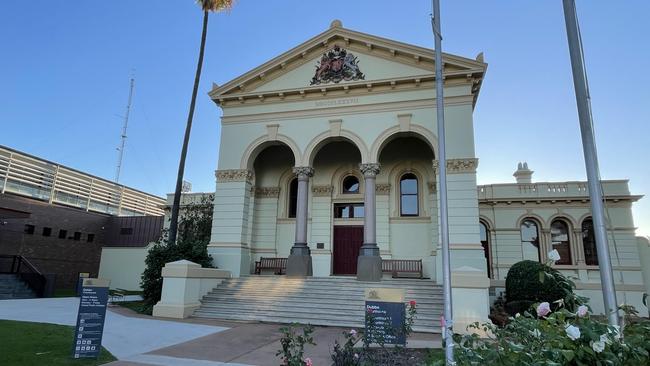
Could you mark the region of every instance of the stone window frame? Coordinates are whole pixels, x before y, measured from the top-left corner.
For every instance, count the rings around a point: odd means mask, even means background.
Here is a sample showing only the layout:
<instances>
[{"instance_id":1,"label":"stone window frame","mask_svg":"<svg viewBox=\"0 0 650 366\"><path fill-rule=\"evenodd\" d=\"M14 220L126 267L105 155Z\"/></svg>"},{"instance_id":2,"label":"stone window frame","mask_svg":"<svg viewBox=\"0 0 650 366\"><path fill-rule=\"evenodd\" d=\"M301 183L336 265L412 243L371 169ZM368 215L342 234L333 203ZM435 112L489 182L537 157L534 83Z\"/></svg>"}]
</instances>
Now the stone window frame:
<instances>
[{"instance_id":1,"label":"stone window frame","mask_svg":"<svg viewBox=\"0 0 650 366\"><path fill-rule=\"evenodd\" d=\"M421 204L423 190L421 177L411 171L400 173L398 179L397 200L399 208L398 211L399 217L403 218L414 217L421 217L422 209L422 202ZM411 196L415 195L416 199L416 210L417 210L415 214L404 214L402 210L402 199L404 195ZM401 184L404 179L405 175L414 175L416 182L416 194L402 193L402 189Z\"/></svg>"},{"instance_id":2,"label":"stone window frame","mask_svg":"<svg viewBox=\"0 0 650 366\"><path fill-rule=\"evenodd\" d=\"M358 175L349 173L349 174L344 175L342 179L341 180L340 187L340 191L341 195L355 195L362 194L361 187L361 180ZM357 182L358 187L356 191L346 191L345 188L345 183L348 178L355 178Z\"/></svg>"},{"instance_id":3,"label":"stone window frame","mask_svg":"<svg viewBox=\"0 0 650 366\"><path fill-rule=\"evenodd\" d=\"M434 201L437 195L429 189L429 182L435 182L435 178L431 178L425 167L421 165L411 164L406 167L401 167L397 166L386 173L389 175L388 181L391 186L390 193L390 206L389 211L391 220L406 221L410 220L415 221L420 221L424 219L431 220L432 209L430 200L432 193ZM400 216L401 203L400 186L401 177L409 173L413 174L417 177L418 185L418 216ZM378 184L381 184L381 182L378 177Z\"/></svg>"},{"instance_id":4,"label":"stone window frame","mask_svg":"<svg viewBox=\"0 0 650 366\"><path fill-rule=\"evenodd\" d=\"M537 239L538 258L537 262L542 262L543 258L543 242L542 244L543 228L542 221L534 216L526 216L519 220L518 230L519 232L520 245L522 246L522 259L525 260L527 259L523 257L523 244L524 242L522 234L522 227L525 221L531 221L536 225Z\"/></svg>"},{"instance_id":5,"label":"stone window frame","mask_svg":"<svg viewBox=\"0 0 650 366\"><path fill-rule=\"evenodd\" d=\"M599 264L597 254L597 247L595 244L595 232L594 227L593 218L590 214L582 220L580 224L580 234L578 237L580 242L579 249L582 250L582 258L584 258L585 265L596 268L600 265ZM594 236L594 245L595 259L595 263L588 263L585 248L585 239L584 241L585 229L584 229L586 221L591 221L591 226L592 236Z\"/></svg>"},{"instance_id":6,"label":"stone window frame","mask_svg":"<svg viewBox=\"0 0 650 366\"><path fill-rule=\"evenodd\" d=\"M485 220L479 217L479 227L482 225L485 229L486 235L486 239L488 252L487 261L488 278L493 279L495 274L493 269L492 244L492 240L491 236L492 230L489 223ZM482 246L482 240L481 243ZM480 235L480 230L479 233Z\"/></svg>"}]
</instances>

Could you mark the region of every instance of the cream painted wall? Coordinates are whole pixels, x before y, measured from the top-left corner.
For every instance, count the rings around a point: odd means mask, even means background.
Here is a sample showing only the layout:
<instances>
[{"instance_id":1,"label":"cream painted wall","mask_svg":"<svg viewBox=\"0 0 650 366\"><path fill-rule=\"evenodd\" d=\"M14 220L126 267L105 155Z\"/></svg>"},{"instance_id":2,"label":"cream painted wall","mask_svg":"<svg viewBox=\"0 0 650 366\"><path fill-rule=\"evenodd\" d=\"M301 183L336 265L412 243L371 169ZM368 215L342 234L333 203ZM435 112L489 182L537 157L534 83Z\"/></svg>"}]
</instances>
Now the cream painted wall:
<instances>
[{"instance_id":1,"label":"cream painted wall","mask_svg":"<svg viewBox=\"0 0 650 366\"><path fill-rule=\"evenodd\" d=\"M140 284L141 276L145 268L145 262L150 246L133 248L131 247L106 247L102 248L99 272L99 278L110 279L110 288L119 288L132 291L141 291Z\"/></svg>"}]
</instances>

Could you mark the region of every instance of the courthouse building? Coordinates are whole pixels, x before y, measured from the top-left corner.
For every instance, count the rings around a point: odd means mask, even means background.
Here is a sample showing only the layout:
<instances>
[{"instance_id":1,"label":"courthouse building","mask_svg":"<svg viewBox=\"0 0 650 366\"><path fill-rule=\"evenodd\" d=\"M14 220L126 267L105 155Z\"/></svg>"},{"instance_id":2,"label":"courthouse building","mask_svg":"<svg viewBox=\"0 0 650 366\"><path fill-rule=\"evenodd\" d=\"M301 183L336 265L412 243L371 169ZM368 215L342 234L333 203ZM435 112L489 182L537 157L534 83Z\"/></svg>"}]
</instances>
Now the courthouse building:
<instances>
[{"instance_id":1,"label":"courthouse building","mask_svg":"<svg viewBox=\"0 0 650 366\"><path fill-rule=\"evenodd\" d=\"M336 20L328 30L223 85L215 85L208 95L223 111L211 241L208 248L218 268L229 270L234 277L250 275L260 257L288 257L287 272L288 276L353 276L362 281L382 281L381 261L389 259L421 260L423 277L441 282L438 156L434 55L432 50L346 29ZM549 250L557 249L562 257L555 267L578 278L578 289L591 297L594 308L602 311L602 300L586 182L533 182L531 169L520 163L512 183L477 186L476 176L480 158L476 154L473 116L487 68L482 53L473 58L443 54L451 264L455 311L461 323L486 319L491 295L503 288L509 266L524 259L545 261ZM639 307L645 290L638 248L649 245L636 237L631 208L640 196L630 194L626 180L603 182L609 215L610 250L620 299Z\"/></svg>"}]
</instances>

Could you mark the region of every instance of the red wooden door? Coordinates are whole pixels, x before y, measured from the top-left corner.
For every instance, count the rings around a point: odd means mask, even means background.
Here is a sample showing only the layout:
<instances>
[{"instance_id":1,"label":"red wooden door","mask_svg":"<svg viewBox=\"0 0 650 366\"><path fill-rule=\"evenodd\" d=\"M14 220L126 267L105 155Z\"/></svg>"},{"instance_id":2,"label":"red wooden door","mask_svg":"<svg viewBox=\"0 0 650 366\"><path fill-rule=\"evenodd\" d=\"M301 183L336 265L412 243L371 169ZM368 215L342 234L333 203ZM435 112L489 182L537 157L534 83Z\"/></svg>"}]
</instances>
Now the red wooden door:
<instances>
[{"instance_id":1,"label":"red wooden door","mask_svg":"<svg viewBox=\"0 0 650 366\"><path fill-rule=\"evenodd\" d=\"M357 259L359 252L359 250L363 243L363 226L334 226L333 270L333 274L338 275L355 275L357 270Z\"/></svg>"}]
</instances>

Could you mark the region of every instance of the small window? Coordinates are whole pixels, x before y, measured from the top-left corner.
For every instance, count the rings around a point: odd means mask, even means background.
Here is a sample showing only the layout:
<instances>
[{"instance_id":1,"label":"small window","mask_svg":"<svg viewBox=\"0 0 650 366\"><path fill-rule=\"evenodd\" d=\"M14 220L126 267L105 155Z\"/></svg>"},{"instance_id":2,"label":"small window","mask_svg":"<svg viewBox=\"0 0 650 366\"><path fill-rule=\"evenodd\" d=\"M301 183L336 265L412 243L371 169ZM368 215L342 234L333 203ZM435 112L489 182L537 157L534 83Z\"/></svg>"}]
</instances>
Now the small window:
<instances>
[{"instance_id":1,"label":"small window","mask_svg":"<svg viewBox=\"0 0 650 366\"><path fill-rule=\"evenodd\" d=\"M129 227L124 227L120 229L120 235L132 235L133 233L133 228Z\"/></svg>"},{"instance_id":2,"label":"small window","mask_svg":"<svg viewBox=\"0 0 650 366\"><path fill-rule=\"evenodd\" d=\"M597 249L596 244L594 232L593 222L591 218L583 220L582 229L582 235L585 260L586 265L598 265Z\"/></svg>"},{"instance_id":3,"label":"small window","mask_svg":"<svg viewBox=\"0 0 650 366\"><path fill-rule=\"evenodd\" d=\"M526 260L539 261L540 259L539 237L538 226L534 220L530 219L526 219L521 223L520 229L522 248L523 259Z\"/></svg>"},{"instance_id":4,"label":"small window","mask_svg":"<svg viewBox=\"0 0 650 366\"><path fill-rule=\"evenodd\" d=\"M24 233L26 234L33 235L35 231L35 226L30 224L26 224L24 228Z\"/></svg>"},{"instance_id":5,"label":"small window","mask_svg":"<svg viewBox=\"0 0 650 366\"><path fill-rule=\"evenodd\" d=\"M52 230L52 228L48 227L44 227L42 232L42 236L48 237L51 236Z\"/></svg>"},{"instance_id":6,"label":"small window","mask_svg":"<svg viewBox=\"0 0 650 366\"><path fill-rule=\"evenodd\" d=\"M551 241L552 249L556 249L559 253L561 259L555 263L557 264L568 265L572 264L571 255L570 243L569 230L567 223L561 220L554 220L551 225Z\"/></svg>"},{"instance_id":7,"label":"small window","mask_svg":"<svg viewBox=\"0 0 650 366\"><path fill-rule=\"evenodd\" d=\"M90 243L94 241L94 239L95 235L93 234L87 234L87 242Z\"/></svg>"},{"instance_id":8,"label":"small window","mask_svg":"<svg viewBox=\"0 0 650 366\"><path fill-rule=\"evenodd\" d=\"M479 223L480 227L480 238L481 244L483 248L487 266L487 270L488 278L492 278L491 263L490 255L489 240L487 227L482 221Z\"/></svg>"},{"instance_id":9,"label":"small window","mask_svg":"<svg viewBox=\"0 0 650 366\"><path fill-rule=\"evenodd\" d=\"M353 218L363 218L365 213L363 203L354 203L350 204L346 203L347 204L334 204L334 218L342 218L346 219Z\"/></svg>"},{"instance_id":10,"label":"small window","mask_svg":"<svg viewBox=\"0 0 650 366\"><path fill-rule=\"evenodd\" d=\"M346 194L350 194L359 193L359 179L355 176L347 176L343 181L343 193Z\"/></svg>"},{"instance_id":11,"label":"small window","mask_svg":"<svg viewBox=\"0 0 650 366\"><path fill-rule=\"evenodd\" d=\"M80 241L81 239L81 232L74 232L73 240L76 241Z\"/></svg>"},{"instance_id":12,"label":"small window","mask_svg":"<svg viewBox=\"0 0 650 366\"><path fill-rule=\"evenodd\" d=\"M58 238L61 239L65 239L67 236L67 230L65 230L61 229L60 231L59 229L59 233Z\"/></svg>"},{"instance_id":13,"label":"small window","mask_svg":"<svg viewBox=\"0 0 650 366\"><path fill-rule=\"evenodd\" d=\"M417 177L411 173L407 173L402 176L400 180L400 212L401 216L418 216L419 212L418 207L418 184Z\"/></svg>"},{"instance_id":14,"label":"small window","mask_svg":"<svg viewBox=\"0 0 650 366\"><path fill-rule=\"evenodd\" d=\"M288 216L290 218L295 218L296 216L297 208L298 182L297 178L295 178L290 182L289 189L289 205Z\"/></svg>"}]
</instances>

